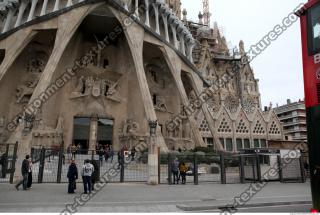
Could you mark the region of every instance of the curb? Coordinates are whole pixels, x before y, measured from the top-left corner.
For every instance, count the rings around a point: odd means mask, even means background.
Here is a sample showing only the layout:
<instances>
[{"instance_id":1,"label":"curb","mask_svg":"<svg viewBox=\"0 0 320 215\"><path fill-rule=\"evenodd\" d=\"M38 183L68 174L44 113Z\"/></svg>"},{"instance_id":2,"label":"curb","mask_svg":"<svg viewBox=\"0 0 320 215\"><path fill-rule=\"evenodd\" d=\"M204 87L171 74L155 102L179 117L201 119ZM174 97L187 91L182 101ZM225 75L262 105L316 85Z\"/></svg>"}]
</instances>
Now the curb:
<instances>
[{"instance_id":1,"label":"curb","mask_svg":"<svg viewBox=\"0 0 320 215\"><path fill-rule=\"evenodd\" d=\"M236 208L232 207L232 205L215 205L197 206L177 205L176 206L177 208L182 210L185 211L194 211L211 210L215 210L217 209L223 211L235 211L236 213L237 208L241 208L267 206L277 206L286 205L305 204L312 204L312 201L291 201L289 202L269 202L265 203L263 202L259 203L245 204Z\"/></svg>"}]
</instances>

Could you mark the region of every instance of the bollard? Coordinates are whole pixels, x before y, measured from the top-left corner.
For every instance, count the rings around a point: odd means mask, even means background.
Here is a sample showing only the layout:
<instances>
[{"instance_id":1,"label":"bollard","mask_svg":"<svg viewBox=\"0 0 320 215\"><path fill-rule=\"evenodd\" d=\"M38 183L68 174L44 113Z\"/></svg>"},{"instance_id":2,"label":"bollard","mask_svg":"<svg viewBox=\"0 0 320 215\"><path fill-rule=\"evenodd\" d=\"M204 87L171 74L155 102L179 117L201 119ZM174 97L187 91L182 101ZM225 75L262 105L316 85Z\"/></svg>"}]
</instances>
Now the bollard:
<instances>
[{"instance_id":1,"label":"bollard","mask_svg":"<svg viewBox=\"0 0 320 215\"><path fill-rule=\"evenodd\" d=\"M198 163L197 154L195 151L194 156L194 185L198 185Z\"/></svg>"},{"instance_id":2,"label":"bollard","mask_svg":"<svg viewBox=\"0 0 320 215\"><path fill-rule=\"evenodd\" d=\"M221 173L220 171L221 175L221 184L226 184L226 176L225 165L224 158L224 154L220 154L220 165Z\"/></svg>"}]
</instances>

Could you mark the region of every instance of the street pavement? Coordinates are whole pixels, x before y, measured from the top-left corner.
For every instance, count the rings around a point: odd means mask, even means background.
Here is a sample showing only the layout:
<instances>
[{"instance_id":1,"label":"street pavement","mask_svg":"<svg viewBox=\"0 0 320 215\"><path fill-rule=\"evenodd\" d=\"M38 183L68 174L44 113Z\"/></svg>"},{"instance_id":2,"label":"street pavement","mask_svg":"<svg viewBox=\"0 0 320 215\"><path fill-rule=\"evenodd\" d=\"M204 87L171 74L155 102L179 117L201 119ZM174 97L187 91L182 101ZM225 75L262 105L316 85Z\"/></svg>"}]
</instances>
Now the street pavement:
<instances>
[{"instance_id":1,"label":"street pavement","mask_svg":"<svg viewBox=\"0 0 320 215\"><path fill-rule=\"evenodd\" d=\"M77 208L77 212L203 212L210 211L214 212L219 211L219 208L233 202L233 198L244 192L251 184L228 184L224 185L211 183L198 185L160 185L154 186L143 184L114 184L112 183L107 185L86 203L82 206ZM64 210L67 204L73 204L75 198L83 192L82 184L77 184L77 194L67 194L67 184L33 184L33 189L26 191L17 191L12 184L1 183L0 186L0 212L60 212ZM311 200L310 183L286 183L270 182L247 203L243 207L239 208L239 212L243 212L247 211L254 212L273 212L308 212L311 205Z\"/></svg>"}]
</instances>

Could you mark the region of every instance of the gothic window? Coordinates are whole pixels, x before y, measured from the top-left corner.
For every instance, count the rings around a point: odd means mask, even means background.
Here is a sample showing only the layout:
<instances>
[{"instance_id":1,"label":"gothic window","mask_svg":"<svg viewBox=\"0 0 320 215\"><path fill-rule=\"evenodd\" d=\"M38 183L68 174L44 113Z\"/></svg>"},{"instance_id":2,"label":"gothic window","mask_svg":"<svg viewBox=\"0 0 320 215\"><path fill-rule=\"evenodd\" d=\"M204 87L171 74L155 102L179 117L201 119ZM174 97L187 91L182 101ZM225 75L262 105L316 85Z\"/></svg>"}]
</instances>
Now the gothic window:
<instances>
[{"instance_id":1,"label":"gothic window","mask_svg":"<svg viewBox=\"0 0 320 215\"><path fill-rule=\"evenodd\" d=\"M263 128L262 124L260 120L258 120L255 125L253 132L255 134L265 134L266 133L264 128Z\"/></svg>"},{"instance_id":2,"label":"gothic window","mask_svg":"<svg viewBox=\"0 0 320 215\"><path fill-rule=\"evenodd\" d=\"M237 151L241 151L239 150L243 149L242 139L236 139L237 149Z\"/></svg>"},{"instance_id":3,"label":"gothic window","mask_svg":"<svg viewBox=\"0 0 320 215\"><path fill-rule=\"evenodd\" d=\"M247 149L251 148L250 145L250 140L248 139L244 139L244 148Z\"/></svg>"},{"instance_id":4,"label":"gothic window","mask_svg":"<svg viewBox=\"0 0 320 215\"><path fill-rule=\"evenodd\" d=\"M201 132L210 132L208 124L206 120L204 118L201 122L199 130Z\"/></svg>"},{"instance_id":5,"label":"gothic window","mask_svg":"<svg viewBox=\"0 0 320 215\"><path fill-rule=\"evenodd\" d=\"M226 150L229 151L233 151L233 142L231 138L227 138L226 141Z\"/></svg>"},{"instance_id":6,"label":"gothic window","mask_svg":"<svg viewBox=\"0 0 320 215\"><path fill-rule=\"evenodd\" d=\"M280 130L277 125L275 121L273 121L271 125L269 130L269 134L272 134L277 135L281 134Z\"/></svg>"},{"instance_id":7,"label":"gothic window","mask_svg":"<svg viewBox=\"0 0 320 215\"><path fill-rule=\"evenodd\" d=\"M241 119L237 127L236 132L239 133L245 133L243 134L248 133L249 133L249 130L244 121Z\"/></svg>"},{"instance_id":8,"label":"gothic window","mask_svg":"<svg viewBox=\"0 0 320 215\"><path fill-rule=\"evenodd\" d=\"M232 132L231 128L229 124L225 118L223 118L218 129L218 132L223 133L230 133Z\"/></svg>"}]
</instances>

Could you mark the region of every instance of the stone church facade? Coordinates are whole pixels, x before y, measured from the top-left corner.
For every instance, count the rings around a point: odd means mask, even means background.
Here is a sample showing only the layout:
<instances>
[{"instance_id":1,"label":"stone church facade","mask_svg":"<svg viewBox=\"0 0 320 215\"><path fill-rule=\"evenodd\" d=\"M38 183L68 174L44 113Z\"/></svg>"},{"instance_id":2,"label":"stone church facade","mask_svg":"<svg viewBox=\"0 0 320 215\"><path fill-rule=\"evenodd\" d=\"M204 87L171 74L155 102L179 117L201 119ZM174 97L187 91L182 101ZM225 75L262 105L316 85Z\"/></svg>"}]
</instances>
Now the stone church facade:
<instances>
[{"instance_id":1,"label":"stone church facade","mask_svg":"<svg viewBox=\"0 0 320 215\"><path fill-rule=\"evenodd\" d=\"M197 146L215 145L216 149L235 152L242 147L267 147L268 139L282 139L282 132L280 123L273 111L262 112L258 82L249 64L243 68L232 81L219 89L210 100L193 115L186 117L175 130L168 129L168 125L173 116L178 114L206 87L202 82L213 83L224 74L236 59L228 49L225 38L221 36L217 26L212 29L207 28L199 23L192 23L181 17L181 1L173 0L164 1L158 0L110 0L106 1L92 0L5 0L0 2L0 27L1 31L0 40L0 141L10 143L19 142L18 154L26 153L34 146L45 146L79 144L85 149L93 150L97 144L112 144L115 150L119 150L122 146L134 147L140 143L149 143L149 121L158 121L156 136L156 144L164 151L181 148L191 149ZM240 54L244 54L244 44L240 42Z\"/></svg>"}]
</instances>

